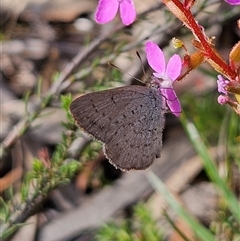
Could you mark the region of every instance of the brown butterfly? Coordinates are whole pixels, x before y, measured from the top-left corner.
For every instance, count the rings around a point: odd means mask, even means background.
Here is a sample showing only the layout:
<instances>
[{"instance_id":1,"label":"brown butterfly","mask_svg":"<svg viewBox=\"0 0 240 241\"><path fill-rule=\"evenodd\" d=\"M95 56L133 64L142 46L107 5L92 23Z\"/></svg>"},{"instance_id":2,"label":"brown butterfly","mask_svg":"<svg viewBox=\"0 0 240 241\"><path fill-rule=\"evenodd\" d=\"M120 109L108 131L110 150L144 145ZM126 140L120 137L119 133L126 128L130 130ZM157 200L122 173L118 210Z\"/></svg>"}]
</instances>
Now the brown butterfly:
<instances>
[{"instance_id":1,"label":"brown butterfly","mask_svg":"<svg viewBox=\"0 0 240 241\"><path fill-rule=\"evenodd\" d=\"M143 86L127 86L98 92L87 94L77 98L70 104L70 110L78 126L104 144L103 147L105 155L114 166L122 170L131 170L129 169L142 170L150 166L155 159L159 157L162 147L162 134L165 121L162 95L156 86L149 87Z\"/></svg>"}]
</instances>

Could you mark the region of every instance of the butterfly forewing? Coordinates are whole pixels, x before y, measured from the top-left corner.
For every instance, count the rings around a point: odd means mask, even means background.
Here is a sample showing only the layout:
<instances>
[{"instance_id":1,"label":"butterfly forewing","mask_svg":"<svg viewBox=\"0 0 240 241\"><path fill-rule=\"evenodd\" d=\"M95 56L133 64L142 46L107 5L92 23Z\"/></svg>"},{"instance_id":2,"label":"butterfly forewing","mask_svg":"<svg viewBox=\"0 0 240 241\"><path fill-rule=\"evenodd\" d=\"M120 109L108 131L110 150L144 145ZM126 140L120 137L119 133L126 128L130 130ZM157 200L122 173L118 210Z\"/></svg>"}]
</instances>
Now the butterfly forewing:
<instances>
[{"instance_id":1,"label":"butterfly forewing","mask_svg":"<svg viewBox=\"0 0 240 241\"><path fill-rule=\"evenodd\" d=\"M74 100L71 105L70 109L78 125L84 130L105 144L104 148L106 156L109 158L110 162L118 168L125 170L136 169L146 169L160 153L162 146L162 131L164 123L164 114L162 108L162 98L157 90L141 86L128 86L84 95Z\"/></svg>"}]
</instances>

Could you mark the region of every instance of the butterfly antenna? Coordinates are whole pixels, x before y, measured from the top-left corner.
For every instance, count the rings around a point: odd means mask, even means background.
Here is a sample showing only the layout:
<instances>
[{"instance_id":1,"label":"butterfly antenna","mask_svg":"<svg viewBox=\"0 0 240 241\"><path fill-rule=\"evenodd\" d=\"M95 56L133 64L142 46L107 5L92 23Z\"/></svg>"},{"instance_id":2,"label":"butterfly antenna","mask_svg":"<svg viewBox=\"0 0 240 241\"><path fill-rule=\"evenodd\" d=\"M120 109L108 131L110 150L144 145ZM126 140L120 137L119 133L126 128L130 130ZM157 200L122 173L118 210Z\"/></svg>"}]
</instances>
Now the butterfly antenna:
<instances>
[{"instance_id":1,"label":"butterfly antenna","mask_svg":"<svg viewBox=\"0 0 240 241\"><path fill-rule=\"evenodd\" d=\"M142 59L139 52L137 50L136 53L141 63L142 70L145 77L146 77L146 73L144 67Z\"/></svg>"},{"instance_id":2,"label":"butterfly antenna","mask_svg":"<svg viewBox=\"0 0 240 241\"><path fill-rule=\"evenodd\" d=\"M112 66L113 67L114 67L123 73L125 73L134 79L142 83L145 83L143 81L137 78L129 73L128 73L122 69L118 67L112 63L110 62L107 63Z\"/></svg>"}]
</instances>

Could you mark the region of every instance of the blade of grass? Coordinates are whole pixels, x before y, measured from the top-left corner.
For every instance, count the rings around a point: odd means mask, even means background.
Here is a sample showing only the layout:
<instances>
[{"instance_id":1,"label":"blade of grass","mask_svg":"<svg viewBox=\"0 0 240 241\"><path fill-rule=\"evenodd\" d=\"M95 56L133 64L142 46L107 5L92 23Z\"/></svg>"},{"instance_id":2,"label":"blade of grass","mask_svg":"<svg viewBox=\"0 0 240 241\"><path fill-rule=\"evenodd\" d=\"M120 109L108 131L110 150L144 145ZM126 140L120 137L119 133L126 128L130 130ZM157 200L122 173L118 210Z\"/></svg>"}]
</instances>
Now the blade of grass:
<instances>
[{"instance_id":1,"label":"blade of grass","mask_svg":"<svg viewBox=\"0 0 240 241\"><path fill-rule=\"evenodd\" d=\"M235 218L236 218L237 222L240 222L240 204L237 199L233 192L231 190L219 175L217 168L212 158L209 156L207 148L199 134L194 124L187 120L186 116L182 112L181 119L181 120L186 131L195 149L198 154L202 159L205 170L208 176L212 182L216 185L226 201L229 209L230 209Z\"/></svg>"},{"instance_id":2,"label":"blade of grass","mask_svg":"<svg viewBox=\"0 0 240 241\"><path fill-rule=\"evenodd\" d=\"M174 197L167 188L164 184L153 172L149 171L147 174L147 177L149 181L156 191L160 192L162 196L163 196L170 206L180 217L184 219L191 228L201 240L206 241L214 241L214 235L206 228L202 225L195 219L189 214L184 209L175 199Z\"/></svg>"}]
</instances>

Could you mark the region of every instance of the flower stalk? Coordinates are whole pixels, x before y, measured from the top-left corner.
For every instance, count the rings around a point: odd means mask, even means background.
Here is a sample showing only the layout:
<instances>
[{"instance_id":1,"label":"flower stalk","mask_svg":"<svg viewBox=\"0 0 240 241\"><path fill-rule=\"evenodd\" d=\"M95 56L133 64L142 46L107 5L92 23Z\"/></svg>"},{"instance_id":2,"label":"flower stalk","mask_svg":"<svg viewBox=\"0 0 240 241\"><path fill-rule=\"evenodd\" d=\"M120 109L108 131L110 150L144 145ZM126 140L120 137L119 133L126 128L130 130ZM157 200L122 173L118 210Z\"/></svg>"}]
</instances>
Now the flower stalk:
<instances>
[{"instance_id":1,"label":"flower stalk","mask_svg":"<svg viewBox=\"0 0 240 241\"><path fill-rule=\"evenodd\" d=\"M182 3L178 0L163 0L163 2L175 16L185 24L192 32L196 38L202 49L201 50L209 61L210 64L220 72L230 79L234 79L237 77L237 73L221 58L213 47L212 43L210 42L208 37L205 36L202 26L199 25L196 21L189 8L186 8L183 3Z\"/></svg>"}]
</instances>

